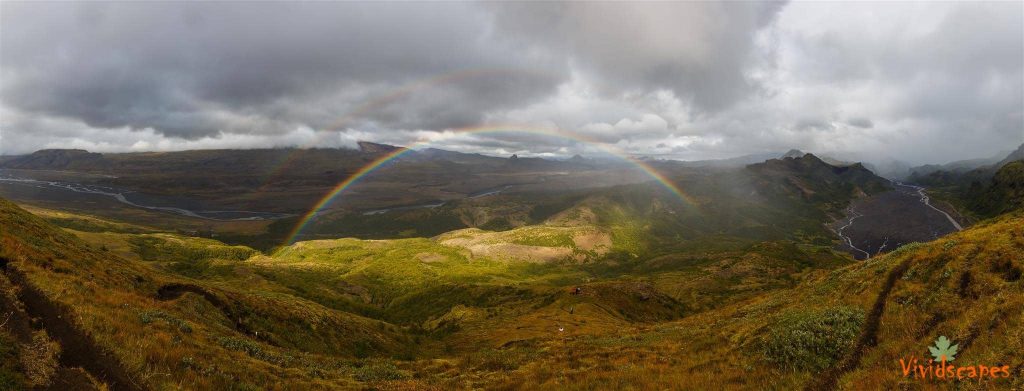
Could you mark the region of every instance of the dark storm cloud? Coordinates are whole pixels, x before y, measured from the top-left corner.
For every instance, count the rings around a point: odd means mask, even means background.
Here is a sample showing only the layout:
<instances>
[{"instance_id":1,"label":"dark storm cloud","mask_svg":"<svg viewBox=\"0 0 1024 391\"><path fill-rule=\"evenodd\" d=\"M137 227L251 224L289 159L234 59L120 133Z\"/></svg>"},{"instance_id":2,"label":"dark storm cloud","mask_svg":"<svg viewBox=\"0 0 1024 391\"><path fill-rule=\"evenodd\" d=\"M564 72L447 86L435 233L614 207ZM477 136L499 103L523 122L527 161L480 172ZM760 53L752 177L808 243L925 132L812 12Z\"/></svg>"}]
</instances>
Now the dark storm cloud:
<instances>
[{"instance_id":1,"label":"dark storm cloud","mask_svg":"<svg viewBox=\"0 0 1024 391\"><path fill-rule=\"evenodd\" d=\"M852 118L847 121L849 125L860 128L872 128L874 125L870 119L866 118Z\"/></svg>"},{"instance_id":2,"label":"dark storm cloud","mask_svg":"<svg viewBox=\"0 0 1024 391\"><path fill-rule=\"evenodd\" d=\"M362 121L377 121L381 127L413 127L438 128L469 125L480 120L481 113L536 98L552 91L565 65L547 59L518 56L486 39L487 31L483 12L461 4L325 3L81 3L42 3L34 4L3 4L3 103L22 111L80 119L92 127L152 128L172 136L192 138L224 132L273 132L286 123L305 123L315 127L333 125L352 111L363 111L343 125L360 126ZM434 84L428 79L455 74ZM256 121L239 121L237 117L258 117ZM508 72L473 72L501 68Z\"/></svg>"},{"instance_id":3,"label":"dark storm cloud","mask_svg":"<svg viewBox=\"0 0 1024 391\"><path fill-rule=\"evenodd\" d=\"M1024 141L1024 11L1021 2L980 2L976 3L951 3L793 4L778 23L791 26L779 35L784 47L780 62L786 76L781 85L789 97L804 95L794 109L805 112L814 111L831 118L842 118L847 113L858 115L845 122L854 129L836 128L843 142L819 141L806 148L824 147L863 151L916 162L940 162L986 156Z\"/></svg>"},{"instance_id":4,"label":"dark storm cloud","mask_svg":"<svg viewBox=\"0 0 1024 391\"><path fill-rule=\"evenodd\" d=\"M574 154L593 148L582 143L544 137L500 134L452 138L449 129L501 123L566 129L633 154L686 159L721 157L792 149L926 163L988 156L1024 141L1024 5L1018 2L978 3L745 2L379 3L166 2L66 3L0 3L0 153L23 153L42 148L74 147L108 151L301 145L344 146L362 140L400 144L431 140L449 149L490 153Z\"/></svg>"},{"instance_id":5,"label":"dark storm cloud","mask_svg":"<svg viewBox=\"0 0 1024 391\"><path fill-rule=\"evenodd\" d=\"M726 107L755 90L757 86L744 74L754 54L754 35L772 22L776 13L784 6L784 2L667 2L638 4L623 2L578 2L550 3L518 2L514 3L490 3L498 12L498 25L513 34L548 50L568 53L583 71L593 72L609 92L637 89L670 89L680 97L691 100L701 109L717 110Z\"/></svg>"}]
</instances>

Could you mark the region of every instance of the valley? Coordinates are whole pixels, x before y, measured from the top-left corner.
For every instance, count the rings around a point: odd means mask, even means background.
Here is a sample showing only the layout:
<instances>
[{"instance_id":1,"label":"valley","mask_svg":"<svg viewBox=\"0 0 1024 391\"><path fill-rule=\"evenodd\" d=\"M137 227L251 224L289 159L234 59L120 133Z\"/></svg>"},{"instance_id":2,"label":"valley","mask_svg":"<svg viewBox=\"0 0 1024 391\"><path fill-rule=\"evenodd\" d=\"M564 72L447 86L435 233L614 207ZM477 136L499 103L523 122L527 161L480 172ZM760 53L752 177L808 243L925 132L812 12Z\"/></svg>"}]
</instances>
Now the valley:
<instances>
[{"instance_id":1,"label":"valley","mask_svg":"<svg viewBox=\"0 0 1024 391\"><path fill-rule=\"evenodd\" d=\"M193 388L217 388L287 379L298 388L359 388L365 386L563 388L569 379L582 388L603 388L613 384L697 386L703 377L694 368L728 368L693 350L706 345L723 357L773 351L772 333L784 335L788 317L825 316L848 328L833 342L847 344L864 324L869 301L839 297L817 310L792 310L778 298L796 295L809 302L839 281L872 290L878 280L861 277L866 267L893 268L928 242L957 243L967 239L940 239L959 230L942 201L935 207L921 187L881 179L858 166L833 166L810 154L789 156L741 167L695 168L656 163L687 197L684 201L654 181L616 182L601 186L564 186L592 175L586 166L567 171L563 163L537 161L523 174L535 182L508 183L520 173L505 170L503 183L421 203L387 203L392 178L409 178L400 162L352 189L357 198L379 200L373 204L339 198L345 206L319 211L293 244L278 235L262 250L245 245L245 235L266 236L277 226L295 224L296 217L267 214L234 220L198 213L202 199L143 195L104 184L111 174L22 170L5 171L0 193L22 201L33 217L12 204L4 204L3 256L9 291L38 292L35 299L20 298L29 316L38 316L42 304L83 319L74 325L43 324L41 329L64 346L81 346L63 362L85 370L59 369L53 383L106 384L116 389L144 389L161 384L155 373L170 373ZM746 366L762 380L744 384L785 388L810 381L830 383L861 375L855 363L833 378L814 379L805 371L839 362L837 356L807 357L801 353ZM420 158L416 163L460 168L460 154L445 153L445 158ZM996 265L1006 283L1018 285L1020 265ZM444 177L426 176L430 188L454 188ZM62 336L70 329L98 336L92 341ZM665 375L663 358L672 357L671 367L687 376ZM78 289L63 277L94 276ZM607 366L633 362L633 372L613 371ZM1017 223L1019 217L1007 217L986 232ZM107 367L82 364L108 354ZM770 310L785 317L739 315ZM418 194L428 195L418 183L405 183ZM737 342L722 341L726 332L741 336ZM110 321L125 325L116 330L104 330ZM558 181L558 189L533 183ZM537 166L552 169L537 177Z\"/></svg>"},{"instance_id":2,"label":"valley","mask_svg":"<svg viewBox=\"0 0 1024 391\"><path fill-rule=\"evenodd\" d=\"M962 226L946 212L933 206L923 187L893 182L893 190L877 194L854 201L845 212L845 217L831 224L832 228L841 239L843 248L850 252L856 259L861 260L878 255L887 250L892 250L908 243L930 241L953 232L962 230ZM945 207L955 211L947 203Z\"/></svg>"}]
</instances>

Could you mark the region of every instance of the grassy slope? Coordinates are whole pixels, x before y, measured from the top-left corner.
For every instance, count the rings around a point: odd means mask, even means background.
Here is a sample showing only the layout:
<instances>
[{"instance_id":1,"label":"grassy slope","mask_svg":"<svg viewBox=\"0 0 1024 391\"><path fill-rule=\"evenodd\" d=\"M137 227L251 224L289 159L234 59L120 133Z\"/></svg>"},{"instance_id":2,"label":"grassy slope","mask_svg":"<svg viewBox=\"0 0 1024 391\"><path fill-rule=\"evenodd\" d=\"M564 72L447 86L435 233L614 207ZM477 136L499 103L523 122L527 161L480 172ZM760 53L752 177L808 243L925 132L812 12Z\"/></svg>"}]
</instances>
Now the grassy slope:
<instances>
[{"instance_id":1,"label":"grassy slope","mask_svg":"<svg viewBox=\"0 0 1024 391\"><path fill-rule=\"evenodd\" d=\"M528 346L550 337L559 324L571 335L583 337L669 320L795 283L808 270L844 263L832 253L798 249L790 242L767 243L705 257L636 258L628 264L596 255L600 253L639 251L644 225L625 218L626 209L603 217L583 206L552 217L547 224L497 232L461 230L432 239L368 240L346 239L304 242L283 249L271 256L253 254L252 249L166 233L136 233L100 219L42 215L79 222L66 230L78 238L50 228L25 212L12 212L10 219L22 241L39 241L39 250L10 252L31 275L54 279L52 270L36 268L32 259L58 255L69 263L61 274L96 277L94 270L129 272L128 282L104 277L89 279L90 292L65 291L61 297L75 309L128 326L94 332L104 336L100 344L122 354L129 371L139 377L165 372L189 385L260 384L271 378L287 378L300 384L356 384L347 382L405 377L415 366L478 360L502 360L500 346ZM510 245L536 252L558 247L566 257L528 263L480 252L480 247ZM189 293L176 300L157 301L157 289L172 284L193 285L213 296L213 300ZM392 357L422 358L410 363L356 359L371 353ZM238 353L251 358L262 369L240 373L244 361L233 363ZM131 349L108 342L116 340L140 341ZM68 244L54 245L44 238L59 235ZM225 317L225 312L245 317L238 325ZM89 331L106 321L97 320L82 326ZM497 357L477 357L477 351L496 352ZM581 296L566 293L575 286L584 288ZM192 354L203 346L212 347L213 353ZM215 302L228 303L226 312ZM75 285L74 277L60 283ZM103 301L79 296L87 293Z\"/></svg>"},{"instance_id":2,"label":"grassy slope","mask_svg":"<svg viewBox=\"0 0 1024 391\"><path fill-rule=\"evenodd\" d=\"M793 389L813 384L827 384L831 374L840 389L889 389L921 385L918 380L902 379L898 359L909 357L927 358L927 347L941 334L960 344L957 364L1009 365L1013 378L990 381L963 381L955 385L962 389L1004 389L1024 386L1024 359L1018 354L1024 346L1024 288L1021 277L1021 255L1024 250L1024 217L1019 211L929 244L910 245L887 255L828 272L812 272L798 287L773 292L674 322L627 328L603 335L555 338L535 342L527 348L512 347L495 354L509 359L514 371L464 376L478 380L482 386L538 389L664 388L703 389L714 383L716 388ZM860 355L855 355L862 333L869 337ZM878 303L877 333L870 327ZM845 364L846 373L832 370ZM894 284L885 290L889 278Z\"/></svg>"},{"instance_id":3,"label":"grassy slope","mask_svg":"<svg viewBox=\"0 0 1024 391\"><path fill-rule=\"evenodd\" d=\"M134 377L154 386L172 380L188 388L272 384L284 378L296 387L355 387L361 384L419 387L497 387L562 389L627 388L702 388L709 384L754 388L794 388L821 379L856 347L857 335L870 322L872 305L892 270L906 261L908 268L885 298L876 347L869 347L850 372L837 377L840 386L899 384L897 354L924 354L924 349L939 333L963 342L963 361L1006 362L1019 369L1020 360L1008 354L1019 347L1021 292L1019 256L1024 219L1019 215L1001 218L931 244L909 247L885 256L832 271L820 270L847 263L824 246L800 245L790 241L758 242L740 241L720 249L693 246L689 252L648 256L640 239L652 225L624 218L631 210L608 210L590 203L550 219L548 224L503 232L461 231L435 238L372 241L352 239L301 242L268 257L211 240L150 233L108 232L79 225L71 232L94 247L4 203L3 255L46 293L72 308L81 327L116 355ZM470 245L515 243L530 247L577 247L576 233L609 232L611 256L529 264L474 254ZM175 300L157 301L157 289L173 283L197 286L215 298L189 293ZM789 349L805 329L830 337L813 351ZM231 322L215 302L244 317L240 323ZM571 295L569 289L578 285L584 294ZM373 352L385 357L358 359ZM464 236L469 242L446 242Z\"/></svg>"},{"instance_id":4,"label":"grassy slope","mask_svg":"<svg viewBox=\"0 0 1024 391\"><path fill-rule=\"evenodd\" d=\"M91 246L72 235L56 229L6 201L0 201L0 256L7 261L5 274L24 277L22 286L37 290L65 311L61 318L73 319L75 329L92 339L101 351L109 352L136 383L156 388L183 386L187 388L228 388L254 384L275 384L281 378L290 379L290 387L305 388L317 386L351 384L352 374L360 364L354 357L372 354L402 354L408 341L395 326L332 310L294 296L240 289L232 286L198 281L165 273L149 265L125 259ZM205 295L189 293L170 300L159 300L158 290L171 284L194 286ZM319 379L330 373L330 380Z\"/></svg>"}]
</instances>

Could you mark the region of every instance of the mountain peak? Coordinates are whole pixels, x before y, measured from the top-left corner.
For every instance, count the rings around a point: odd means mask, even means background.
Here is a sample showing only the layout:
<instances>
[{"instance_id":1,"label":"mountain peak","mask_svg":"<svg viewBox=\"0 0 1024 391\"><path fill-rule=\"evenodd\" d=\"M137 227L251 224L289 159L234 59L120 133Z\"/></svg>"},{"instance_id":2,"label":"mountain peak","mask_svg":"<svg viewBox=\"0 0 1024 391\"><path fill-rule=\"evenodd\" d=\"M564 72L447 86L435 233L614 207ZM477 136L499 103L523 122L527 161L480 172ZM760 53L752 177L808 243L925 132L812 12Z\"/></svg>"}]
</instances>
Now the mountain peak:
<instances>
[{"instance_id":1,"label":"mountain peak","mask_svg":"<svg viewBox=\"0 0 1024 391\"><path fill-rule=\"evenodd\" d=\"M787 152L780 157L784 159L787 158L798 158L802 157L806 154L805 153L797 149L792 149Z\"/></svg>"},{"instance_id":2,"label":"mountain peak","mask_svg":"<svg viewBox=\"0 0 1024 391\"><path fill-rule=\"evenodd\" d=\"M376 143L364 141L358 141L357 143L360 151L366 153L387 153L402 149L404 149L403 147L393 146L392 145Z\"/></svg>"}]
</instances>

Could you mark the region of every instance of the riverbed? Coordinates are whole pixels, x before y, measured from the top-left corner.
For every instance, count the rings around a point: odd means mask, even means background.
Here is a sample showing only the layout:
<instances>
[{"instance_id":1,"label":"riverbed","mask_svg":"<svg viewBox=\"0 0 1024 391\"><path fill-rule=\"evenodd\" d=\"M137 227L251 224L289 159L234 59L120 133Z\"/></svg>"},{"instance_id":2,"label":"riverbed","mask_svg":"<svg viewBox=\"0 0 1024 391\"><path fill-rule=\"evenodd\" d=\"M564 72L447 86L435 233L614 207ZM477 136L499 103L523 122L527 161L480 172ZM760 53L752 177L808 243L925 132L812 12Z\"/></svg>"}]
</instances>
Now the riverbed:
<instances>
[{"instance_id":1,"label":"riverbed","mask_svg":"<svg viewBox=\"0 0 1024 391\"><path fill-rule=\"evenodd\" d=\"M894 182L892 190L856 200L847 208L845 217L831 225L832 230L840 237L842 249L850 253L857 259L866 259L897 248L907 243L930 241L962 229L960 223L946 212L933 204L924 187Z\"/></svg>"}]
</instances>

